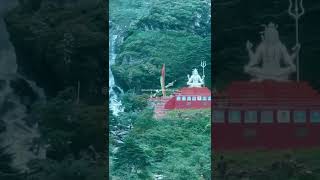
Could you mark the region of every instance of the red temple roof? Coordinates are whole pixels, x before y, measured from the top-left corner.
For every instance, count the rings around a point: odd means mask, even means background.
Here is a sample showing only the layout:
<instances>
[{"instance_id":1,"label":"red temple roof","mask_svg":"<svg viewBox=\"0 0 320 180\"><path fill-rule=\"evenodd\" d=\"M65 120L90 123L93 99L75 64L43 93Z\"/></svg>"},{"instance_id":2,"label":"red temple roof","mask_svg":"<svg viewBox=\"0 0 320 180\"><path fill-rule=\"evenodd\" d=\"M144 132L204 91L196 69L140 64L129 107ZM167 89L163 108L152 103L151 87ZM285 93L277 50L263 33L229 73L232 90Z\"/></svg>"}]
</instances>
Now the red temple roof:
<instances>
[{"instance_id":1,"label":"red temple roof","mask_svg":"<svg viewBox=\"0 0 320 180\"><path fill-rule=\"evenodd\" d=\"M215 97L217 103L220 104L222 101L225 105L240 106L254 106L259 105L263 106L268 105L279 105L302 106L320 106L320 94L315 90L306 82L280 82L270 81L256 82L238 81L236 82L232 82L228 88L224 91L223 96L219 96Z\"/></svg>"},{"instance_id":2,"label":"red temple roof","mask_svg":"<svg viewBox=\"0 0 320 180\"><path fill-rule=\"evenodd\" d=\"M204 87L198 88L200 87L195 87L191 88L187 87L182 88L180 91L179 91L174 94L179 95L201 95L199 96L204 95L211 95L211 91L208 88Z\"/></svg>"}]
</instances>

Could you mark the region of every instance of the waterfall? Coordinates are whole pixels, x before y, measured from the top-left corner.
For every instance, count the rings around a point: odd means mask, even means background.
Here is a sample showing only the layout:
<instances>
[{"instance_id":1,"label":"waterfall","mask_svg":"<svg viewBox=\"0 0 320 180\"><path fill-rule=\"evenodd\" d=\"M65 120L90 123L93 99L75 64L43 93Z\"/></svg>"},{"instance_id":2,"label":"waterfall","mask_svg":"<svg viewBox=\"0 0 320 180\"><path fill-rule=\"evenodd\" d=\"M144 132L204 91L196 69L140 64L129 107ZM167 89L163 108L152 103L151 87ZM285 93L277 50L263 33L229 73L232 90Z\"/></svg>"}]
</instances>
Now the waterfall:
<instances>
[{"instance_id":1,"label":"waterfall","mask_svg":"<svg viewBox=\"0 0 320 180\"><path fill-rule=\"evenodd\" d=\"M113 115L117 116L119 113L124 111L121 100L119 100L119 93L122 94L123 92L123 90L118 86L115 83L114 77L112 72L111 67L115 62L116 56L117 56L115 51L116 47L116 43L119 36L120 35L112 34L115 33L111 31L109 35L109 78L109 107L113 114Z\"/></svg>"},{"instance_id":2,"label":"waterfall","mask_svg":"<svg viewBox=\"0 0 320 180\"><path fill-rule=\"evenodd\" d=\"M10 42L8 33L2 17L4 9L0 9L0 38L1 42L0 51L0 121L5 127L2 132L0 132L1 143L0 147L7 147L7 152L13 155L13 159L12 166L21 170L24 171L28 170L27 165L28 162L33 159L45 159L45 149L44 147L34 142L40 138L40 134L37 123L31 125L27 125L26 120L28 116L28 106L21 100L24 98L31 98L27 96L21 97L21 94L16 94L17 87L12 87L13 81L15 84L23 83L24 88L26 86L37 96L37 100L45 101L45 96L43 90L37 86L34 82L25 78L17 72L18 67L15 54L14 48ZM8 1L10 5L14 1ZM18 91L25 91L23 88Z\"/></svg>"}]
</instances>

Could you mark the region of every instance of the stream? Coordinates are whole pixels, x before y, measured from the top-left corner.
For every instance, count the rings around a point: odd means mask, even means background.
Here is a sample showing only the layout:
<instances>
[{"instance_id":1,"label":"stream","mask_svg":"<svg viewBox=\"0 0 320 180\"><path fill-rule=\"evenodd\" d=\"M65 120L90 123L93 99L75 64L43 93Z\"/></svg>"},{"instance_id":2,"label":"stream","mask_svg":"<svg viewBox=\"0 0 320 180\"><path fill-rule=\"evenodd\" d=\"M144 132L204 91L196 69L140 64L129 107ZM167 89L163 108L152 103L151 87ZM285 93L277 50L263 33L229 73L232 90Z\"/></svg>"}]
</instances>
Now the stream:
<instances>
[{"instance_id":1,"label":"stream","mask_svg":"<svg viewBox=\"0 0 320 180\"><path fill-rule=\"evenodd\" d=\"M116 52L117 41L120 36L117 34L115 33L118 31L112 31L111 29L109 36L109 107L113 114L113 115L118 116L119 113L124 111L121 100L119 100L119 95L124 93L123 92L123 91L120 87L116 85L114 77L112 71L111 67L114 63L115 65L115 60L117 55Z\"/></svg>"}]
</instances>

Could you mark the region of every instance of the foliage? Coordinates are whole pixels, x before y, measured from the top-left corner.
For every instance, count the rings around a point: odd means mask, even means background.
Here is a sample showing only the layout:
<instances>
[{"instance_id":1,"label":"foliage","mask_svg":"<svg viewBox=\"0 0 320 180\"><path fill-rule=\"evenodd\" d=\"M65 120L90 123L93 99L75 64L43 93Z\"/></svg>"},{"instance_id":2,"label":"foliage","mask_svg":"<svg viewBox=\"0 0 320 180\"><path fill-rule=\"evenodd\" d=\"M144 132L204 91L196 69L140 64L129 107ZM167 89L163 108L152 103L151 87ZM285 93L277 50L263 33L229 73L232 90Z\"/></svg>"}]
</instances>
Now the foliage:
<instances>
[{"instance_id":1,"label":"foliage","mask_svg":"<svg viewBox=\"0 0 320 180\"><path fill-rule=\"evenodd\" d=\"M206 74L206 85L211 88L211 51L211 44L210 1L183 0L173 1L165 0L167 1L150 1L144 5L138 1L133 2L129 1L125 2L121 1L111 1L110 8L111 6L110 15L112 21L111 32L119 34L124 38L121 47L119 48L116 63L112 68L114 76L118 84L125 90L133 89L139 93L143 89L150 89L159 88L160 85L159 81L160 71L162 64L166 63L166 84L176 80L178 88L185 84L187 74L193 68L200 68L200 61L207 61ZM127 13L132 13L136 15L129 18ZM128 23L123 23L125 18Z\"/></svg>"},{"instance_id":2,"label":"foliage","mask_svg":"<svg viewBox=\"0 0 320 180\"><path fill-rule=\"evenodd\" d=\"M143 1L145 0L110 0L109 3L109 19L116 24L121 27L128 27L139 19L147 14L148 14L150 7L153 3L157 1L158 0Z\"/></svg>"},{"instance_id":3,"label":"foliage","mask_svg":"<svg viewBox=\"0 0 320 180\"><path fill-rule=\"evenodd\" d=\"M105 128L106 124L105 119L105 106L95 106L82 103L79 104L75 103L74 90L73 88L67 88L63 91L59 92L57 96L48 100L45 104L35 104L32 108L31 116L34 117L39 124L41 136L41 141L42 145L48 145L47 150L47 159L39 161L31 162L29 164L32 173L27 176L30 180L54 179L64 179L69 180L73 179L80 180L98 179L106 176L106 163L103 155L106 147L103 142L105 142Z\"/></svg>"},{"instance_id":4,"label":"foliage","mask_svg":"<svg viewBox=\"0 0 320 180\"><path fill-rule=\"evenodd\" d=\"M18 65L22 68L25 75L37 81L39 85L45 89L47 95L54 96L60 91L69 86L77 86L78 80L81 84L80 96L88 103L100 103L103 95L100 90L105 86L106 78L106 69L107 63L106 59L107 39L105 35L105 7L103 1L95 1L95 5L89 5L81 9L82 0L77 6L74 1L72 6L61 6L49 0L42 0L40 7L30 11L25 9L28 4L38 3L38 0L24 0L22 4L8 13L5 18L5 20L12 44L15 48ZM59 2L73 3L64 0Z\"/></svg>"},{"instance_id":5,"label":"foliage","mask_svg":"<svg viewBox=\"0 0 320 180\"><path fill-rule=\"evenodd\" d=\"M150 97L146 94L142 95L139 95L133 92L128 92L121 96L122 102L123 107L124 105L124 109L126 112L133 111L140 111L146 108L148 104L148 97Z\"/></svg>"},{"instance_id":6,"label":"foliage","mask_svg":"<svg viewBox=\"0 0 320 180\"><path fill-rule=\"evenodd\" d=\"M161 1L156 1L150 10L148 15L140 19L136 26L141 29L148 30L168 30L185 31L190 33L194 33L200 35L205 36L211 33L210 31L211 25L211 16L210 18L211 10L211 6L210 1L180 0L173 1L169 0L163 0Z\"/></svg>"},{"instance_id":7,"label":"foliage","mask_svg":"<svg viewBox=\"0 0 320 180\"><path fill-rule=\"evenodd\" d=\"M289 150L275 151L257 151L229 152L218 152L214 153L214 159L218 159L222 155L223 155L227 164L227 173L229 179L239 179L240 176L247 177L255 179L268 180L280 180L284 179L293 180L315 180L320 178L319 168L319 148L312 149ZM214 160L214 172L216 172L214 176L215 179L223 179L220 175L218 167L217 167L219 160Z\"/></svg>"},{"instance_id":8,"label":"foliage","mask_svg":"<svg viewBox=\"0 0 320 180\"><path fill-rule=\"evenodd\" d=\"M12 156L6 152L6 148L0 147L0 179L7 180L22 180L22 174L17 170L11 166L11 164Z\"/></svg>"},{"instance_id":9,"label":"foliage","mask_svg":"<svg viewBox=\"0 0 320 180\"><path fill-rule=\"evenodd\" d=\"M111 172L116 176L126 177L129 176L133 179L138 179L139 172L131 171L132 168L136 170L140 168L143 175L161 175L165 176L165 179L198 179L202 177L206 179L210 179L210 127L208 127L208 123L210 123L210 116L209 111L195 111L188 113L190 117L185 117L179 118L173 114L160 121L155 120L152 118L153 114L149 109L142 112L134 122L132 131L130 131L123 145L121 145L114 157L115 161ZM191 117L196 113L197 117Z\"/></svg>"},{"instance_id":10,"label":"foliage","mask_svg":"<svg viewBox=\"0 0 320 180\"><path fill-rule=\"evenodd\" d=\"M75 159L72 157L68 157L62 161L57 161L48 159L46 160L37 160L29 163L29 165L31 172L26 180L41 180L45 179L50 180L85 180L98 179L102 179L106 178L104 166L92 160L91 157L85 154L81 159Z\"/></svg>"},{"instance_id":11,"label":"foliage","mask_svg":"<svg viewBox=\"0 0 320 180\"><path fill-rule=\"evenodd\" d=\"M137 143L132 137L128 137L125 141L123 145L120 146L114 164L115 167L117 167L117 171L121 174L119 174L122 178L127 176L127 174L131 174L131 173L135 174L139 177L140 176L148 176L146 171L148 171L146 169L150 164L144 151Z\"/></svg>"},{"instance_id":12,"label":"foliage","mask_svg":"<svg viewBox=\"0 0 320 180\"><path fill-rule=\"evenodd\" d=\"M166 64L166 84L175 80L177 81L177 86L184 86L186 82L188 73L191 73L192 68L198 68L201 75L202 73L200 62L206 60L207 62L207 66L205 71L206 79L206 84L209 88L211 84L210 76L211 78L211 51L210 53L211 41L210 36L203 38L198 35L190 34L183 32L173 32L151 31L145 31L141 32L136 32L126 39L121 48L121 52L118 56L116 64L112 69L115 77L117 77L123 88L140 90L145 89L160 88L159 77L162 64Z\"/></svg>"},{"instance_id":13,"label":"foliage","mask_svg":"<svg viewBox=\"0 0 320 180\"><path fill-rule=\"evenodd\" d=\"M98 152L104 152L105 147L100 143L104 141L105 135L104 137L105 125L104 118L105 111L103 106L88 106L84 104L75 104L74 100L70 94L73 94L71 89L64 90L56 97L50 100L46 104L40 105L35 105L33 114L37 114L36 118L38 118L43 141L50 144L50 148L48 150L48 156L54 159L59 160L63 159L67 154L72 153L76 154L92 145Z\"/></svg>"},{"instance_id":14,"label":"foliage","mask_svg":"<svg viewBox=\"0 0 320 180\"><path fill-rule=\"evenodd\" d=\"M111 21L110 33L122 36L118 40L116 64L112 66L113 74L118 85L127 92L121 98L125 111L117 117L109 115L110 121L109 127L111 131L109 136L111 179L154 179L157 174L167 179L210 179L210 112L195 111L189 112L176 112L169 113L166 119L158 121L153 119L153 110L148 107L148 99L149 93L145 93L145 90L156 89L160 88L159 78L162 65L166 64L166 84L176 80L174 88L185 86L187 75L194 68L198 68L201 76L202 72L200 61L207 61L206 74L206 86L211 87L211 62L210 2L191 0L164 1L152 0L147 2L139 0L111 0L109 16Z\"/></svg>"}]
</instances>

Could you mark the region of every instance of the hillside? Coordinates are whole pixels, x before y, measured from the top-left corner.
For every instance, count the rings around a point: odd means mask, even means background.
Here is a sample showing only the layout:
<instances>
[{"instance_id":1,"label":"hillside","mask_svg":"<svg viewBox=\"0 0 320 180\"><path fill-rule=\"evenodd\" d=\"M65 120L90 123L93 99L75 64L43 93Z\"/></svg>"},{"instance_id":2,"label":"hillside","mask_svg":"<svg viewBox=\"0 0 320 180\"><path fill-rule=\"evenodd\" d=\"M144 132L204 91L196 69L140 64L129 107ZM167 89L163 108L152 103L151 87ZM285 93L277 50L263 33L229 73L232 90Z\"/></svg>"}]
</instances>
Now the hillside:
<instances>
[{"instance_id":1,"label":"hillside","mask_svg":"<svg viewBox=\"0 0 320 180\"><path fill-rule=\"evenodd\" d=\"M160 89L159 77L162 65L166 64L166 84L177 80L172 88L178 89L186 86L187 76L193 68L200 68L200 61L207 61L207 66L205 70L206 86L211 87L211 33L210 14L211 6L209 1L191 0L166 1L158 0L144 1L122 0L118 1L112 0L110 4L110 37L115 38L116 47L114 52L116 56L111 65L111 70L114 77L115 89L125 111L116 116L109 114L109 149L110 179L170 179L174 180L185 179L210 179L210 112L195 111L189 112L183 112L181 117L179 112L170 112L165 119L158 121L153 118L153 111L150 107L148 100L151 92L143 92L147 89ZM120 87L124 92L118 90Z\"/></svg>"},{"instance_id":2,"label":"hillside","mask_svg":"<svg viewBox=\"0 0 320 180\"><path fill-rule=\"evenodd\" d=\"M106 94L103 90L106 86L107 46L106 26L105 22L106 16L106 3L102 1L81 0L73 1L63 0L59 1L45 0L25 0L19 2L15 8L6 13L4 19L13 49L13 58L9 59L17 68L12 75L11 79L7 79L10 94L5 97L5 108L1 110L7 121L4 128L7 136L20 147L10 150L11 157L4 156L7 160L14 159L14 163L24 167L24 169L18 168L18 173L25 180L57 180L77 180L102 179L106 178L105 146L106 112L105 102ZM36 158L24 157L24 161L16 162L22 154L34 154ZM27 136L30 129L38 133L36 137ZM7 172L15 172L15 169L8 169Z\"/></svg>"},{"instance_id":3,"label":"hillside","mask_svg":"<svg viewBox=\"0 0 320 180\"><path fill-rule=\"evenodd\" d=\"M211 55L210 51L211 47L210 4L205 1L192 0L186 1L180 1L152 1L146 5L142 5L140 1L130 3L126 4L127 10L122 10L124 5L120 1L117 3L111 1L110 14L110 19L112 23L111 32L120 34L121 36L117 53L118 54L115 64L112 68L116 81L124 90L135 89L138 93L141 89L158 88L160 86L158 82L160 69L164 62L167 68L166 74L167 78L167 83L177 80L177 87L185 86L186 76L194 67L199 67L201 61L207 61L206 74L206 85L210 87L211 83L210 79L211 75ZM128 12L134 14L136 18L132 18L132 21L123 23L124 16L128 17ZM140 15L135 13L139 9Z\"/></svg>"},{"instance_id":4,"label":"hillside","mask_svg":"<svg viewBox=\"0 0 320 180\"><path fill-rule=\"evenodd\" d=\"M210 136L210 110L204 111L198 110L190 112L186 111L180 112L172 112L164 119L160 121L152 118L153 110L146 110L138 114L132 113L118 119L113 119L112 124L116 124L116 122L130 118L132 122L133 128L127 135L119 146L115 136L110 136L110 158L112 158L110 176L114 179L151 179L157 177L162 177L169 180L184 179L211 179ZM183 114L181 116L177 114Z\"/></svg>"}]
</instances>

